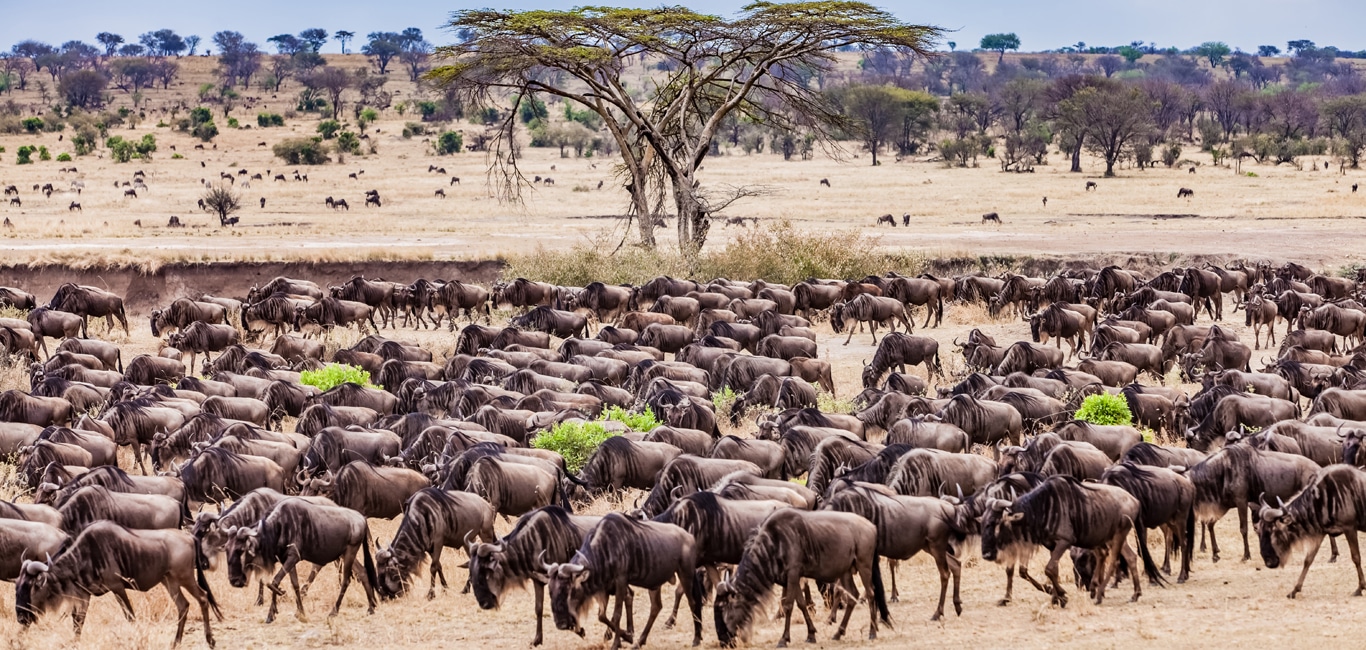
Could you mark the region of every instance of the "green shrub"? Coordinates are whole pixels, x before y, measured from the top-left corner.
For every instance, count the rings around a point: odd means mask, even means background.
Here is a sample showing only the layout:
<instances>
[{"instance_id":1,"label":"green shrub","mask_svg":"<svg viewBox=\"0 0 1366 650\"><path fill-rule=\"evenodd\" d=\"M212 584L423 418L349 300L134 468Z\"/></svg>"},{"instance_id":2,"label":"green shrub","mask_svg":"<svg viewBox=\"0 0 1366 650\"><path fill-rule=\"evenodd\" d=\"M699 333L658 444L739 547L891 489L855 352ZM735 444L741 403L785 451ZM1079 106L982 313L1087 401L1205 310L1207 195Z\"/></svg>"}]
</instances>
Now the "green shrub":
<instances>
[{"instance_id":1,"label":"green shrub","mask_svg":"<svg viewBox=\"0 0 1366 650\"><path fill-rule=\"evenodd\" d=\"M30 117L22 120L21 124L26 132L32 133L36 133L43 130L44 122L40 117Z\"/></svg>"},{"instance_id":2,"label":"green shrub","mask_svg":"<svg viewBox=\"0 0 1366 650\"><path fill-rule=\"evenodd\" d=\"M318 124L316 131L322 135L323 139L328 140L333 139L341 128L341 124L335 120L324 120Z\"/></svg>"},{"instance_id":3,"label":"green shrub","mask_svg":"<svg viewBox=\"0 0 1366 650\"><path fill-rule=\"evenodd\" d=\"M558 453L564 458L567 472L577 475L589 458L604 441L613 435L605 430L602 424L594 422L565 422L557 425L549 431L537 435L532 442L532 448L549 450Z\"/></svg>"},{"instance_id":4,"label":"green shrub","mask_svg":"<svg viewBox=\"0 0 1366 650\"><path fill-rule=\"evenodd\" d=\"M284 119L281 115L273 113L259 113L257 117L257 125L262 128L275 127L284 127Z\"/></svg>"},{"instance_id":5,"label":"green shrub","mask_svg":"<svg viewBox=\"0 0 1366 650\"><path fill-rule=\"evenodd\" d=\"M184 159L184 155L177 153L176 153L171 156L171 158L175 160L179 160Z\"/></svg>"},{"instance_id":6,"label":"green shrub","mask_svg":"<svg viewBox=\"0 0 1366 650\"><path fill-rule=\"evenodd\" d=\"M211 140L218 135L218 130L214 122L210 120L194 127L192 134L197 137L202 141L207 142Z\"/></svg>"},{"instance_id":7,"label":"green shrub","mask_svg":"<svg viewBox=\"0 0 1366 650\"><path fill-rule=\"evenodd\" d=\"M46 146L39 146L39 157L41 161L48 161L52 160L52 156Z\"/></svg>"},{"instance_id":8,"label":"green shrub","mask_svg":"<svg viewBox=\"0 0 1366 650\"><path fill-rule=\"evenodd\" d=\"M349 131L343 131L337 135L337 140L335 144L336 150L340 153L359 153L360 147L360 140L356 133Z\"/></svg>"},{"instance_id":9,"label":"green shrub","mask_svg":"<svg viewBox=\"0 0 1366 650\"><path fill-rule=\"evenodd\" d=\"M1097 425L1116 426L1132 425L1132 416L1124 396L1105 394L1097 394L1086 397L1073 417Z\"/></svg>"},{"instance_id":10,"label":"green shrub","mask_svg":"<svg viewBox=\"0 0 1366 650\"><path fill-rule=\"evenodd\" d=\"M460 152L463 145L463 136L458 132L448 131L441 134L436 141L436 151L438 155L447 155Z\"/></svg>"},{"instance_id":11,"label":"green shrub","mask_svg":"<svg viewBox=\"0 0 1366 650\"><path fill-rule=\"evenodd\" d=\"M240 122L235 118L228 118L228 127L235 129L240 128Z\"/></svg>"},{"instance_id":12,"label":"green shrub","mask_svg":"<svg viewBox=\"0 0 1366 650\"><path fill-rule=\"evenodd\" d=\"M297 138L285 140L272 147L273 154L291 164L315 165L327 163L329 159L321 144L321 138Z\"/></svg>"},{"instance_id":13,"label":"green shrub","mask_svg":"<svg viewBox=\"0 0 1366 650\"><path fill-rule=\"evenodd\" d=\"M125 163L136 157L144 159L150 159L150 154L157 149L155 138L152 134L145 134L141 140L135 142L126 140L121 136L112 136L107 139L105 144L115 162Z\"/></svg>"},{"instance_id":14,"label":"green shrub","mask_svg":"<svg viewBox=\"0 0 1366 650\"><path fill-rule=\"evenodd\" d=\"M69 153L63 152L57 156L56 160L59 162L68 162L72 161L72 157Z\"/></svg>"},{"instance_id":15,"label":"green shrub","mask_svg":"<svg viewBox=\"0 0 1366 650\"><path fill-rule=\"evenodd\" d=\"M727 385L718 391L712 393L712 400L718 421L724 420L728 421L730 413L739 395Z\"/></svg>"},{"instance_id":16,"label":"green shrub","mask_svg":"<svg viewBox=\"0 0 1366 650\"><path fill-rule=\"evenodd\" d=\"M324 391L345 383L352 383L368 388L380 388L371 383L369 373L360 367L345 364L329 363L320 370L302 371L300 379L301 383L313 386Z\"/></svg>"},{"instance_id":17,"label":"green shrub","mask_svg":"<svg viewBox=\"0 0 1366 650\"><path fill-rule=\"evenodd\" d=\"M365 108L357 113L357 120L363 132L369 125L377 120L379 116L378 112L372 108Z\"/></svg>"},{"instance_id":18,"label":"green shrub","mask_svg":"<svg viewBox=\"0 0 1366 650\"><path fill-rule=\"evenodd\" d=\"M29 145L23 145L17 151L17 164L21 165L32 164L33 161L31 155L37 152L37 148Z\"/></svg>"},{"instance_id":19,"label":"green shrub","mask_svg":"<svg viewBox=\"0 0 1366 650\"><path fill-rule=\"evenodd\" d=\"M618 406L612 406L605 410L598 419L604 421L616 421L624 424L633 431L642 432L649 432L661 424L656 418L653 412L648 410L638 413L631 412Z\"/></svg>"},{"instance_id":20,"label":"green shrub","mask_svg":"<svg viewBox=\"0 0 1366 650\"><path fill-rule=\"evenodd\" d=\"M406 139L412 138L414 136L426 135L427 131L427 127L420 123L406 122L401 136Z\"/></svg>"}]
</instances>

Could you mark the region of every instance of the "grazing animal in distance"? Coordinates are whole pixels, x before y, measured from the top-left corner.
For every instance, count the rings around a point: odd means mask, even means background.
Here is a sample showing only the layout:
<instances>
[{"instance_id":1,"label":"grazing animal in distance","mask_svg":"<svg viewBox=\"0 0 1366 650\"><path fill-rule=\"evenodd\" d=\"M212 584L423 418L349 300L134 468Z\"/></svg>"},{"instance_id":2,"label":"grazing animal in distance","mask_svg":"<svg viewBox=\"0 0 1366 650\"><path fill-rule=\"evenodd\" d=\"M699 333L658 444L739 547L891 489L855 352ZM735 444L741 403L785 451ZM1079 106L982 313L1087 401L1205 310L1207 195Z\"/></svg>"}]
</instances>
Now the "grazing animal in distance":
<instances>
[{"instance_id":1,"label":"grazing animal in distance","mask_svg":"<svg viewBox=\"0 0 1366 650\"><path fill-rule=\"evenodd\" d=\"M894 227L897 226L894 217L890 214L886 214L878 218L875 225L880 225L886 223Z\"/></svg>"},{"instance_id":2,"label":"grazing animal in distance","mask_svg":"<svg viewBox=\"0 0 1366 650\"><path fill-rule=\"evenodd\" d=\"M376 207L382 207L379 196L376 194L367 196L365 200L365 206L368 207L372 204Z\"/></svg>"},{"instance_id":3,"label":"grazing animal in distance","mask_svg":"<svg viewBox=\"0 0 1366 650\"><path fill-rule=\"evenodd\" d=\"M451 179L449 185L452 186L458 184L460 184L460 178L458 177L451 177Z\"/></svg>"},{"instance_id":4,"label":"grazing animal in distance","mask_svg":"<svg viewBox=\"0 0 1366 650\"><path fill-rule=\"evenodd\" d=\"M994 223L1000 225L1002 222L998 214L994 212L982 214L982 224L990 223Z\"/></svg>"},{"instance_id":5,"label":"grazing animal in distance","mask_svg":"<svg viewBox=\"0 0 1366 650\"><path fill-rule=\"evenodd\" d=\"M83 211L80 203L72 201L67 209L70 211Z\"/></svg>"},{"instance_id":6,"label":"grazing animal in distance","mask_svg":"<svg viewBox=\"0 0 1366 650\"><path fill-rule=\"evenodd\" d=\"M1358 190L1359 184L1355 183L1351 186L1351 188L1353 193L1356 193Z\"/></svg>"},{"instance_id":7,"label":"grazing animal in distance","mask_svg":"<svg viewBox=\"0 0 1366 650\"><path fill-rule=\"evenodd\" d=\"M1042 196L1042 203L1044 208L1046 208L1047 207L1048 199L1045 195L1043 198Z\"/></svg>"},{"instance_id":8,"label":"grazing animal in distance","mask_svg":"<svg viewBox=\"0 0 1366 650\"><path fill-rule=\"evenodd\" d=\"M10 200L10 204L16 206L22 207L21 199L17 195Z\"/></svg>"},{"instance_id":9,"label":"grazing animal in distance","mask_svg":"<svg viewBox=\"0 0 1366 650\"><path fill-rule=\"evenodd\" d=\"M831 185L828 179L824 178L819 181L820 184L825 186L827 187L831 187Z\"/></svg>"},{"instance_id":10,"label":"grazing animal in distance","mask_svg":"<svg viewBox=\"0 0 1366 650\"><path fill-rule=\"evenodd\" d=\"M1188 198L1194 196L1194 190L1187 188L1180 188L1178 192L1178 198Z\"/></svg>"},{"instance_id":11,"label":"grazing animal in distance","mask_svg":"<svg viewBox=\"0 0 1366 650\"><path fill-rule=\"evenodd\" d=\"M1098 189L1098 184L1093 181L1087 181L1085 188L1086 191L1092 191Z\"/></svg>"},{"instance_id":12,"label":"grazing animal in distance","mask_svg":"<svg viewBox=\"0 0 1366 650\"><path fill-rule=\"evenodd\" d=\"M1197 169L1193 166L1189 168L1188 173L1191 174L1195 174Z\"/></svg>"},{"instance_id":13,"label":"grazing animal in distance","mask_svg":"<svg viewBox=\"0 0 1366 650\"><path fill-rule=\"evenodd\" d=\"M909 213L903 213L903 226L909 227L910 221L910 217Z\"/></svg>"},{"instance_id":14,"label":"grazing animal in distance","mask_svg":"<svg viewBox=\"0 0 1366 650\"><path fill-rule=\"evenodd\" d=\"M433 195L442 199L446 198L446 195L443 189L437 189Z\"/></svg>"},{"instance_id":15,"label":"grazing animal in distance","mask_svg":"<svg viewBox=\"0 0 1366 650\"><path fill-rule=\"evenodd\" d=\"M264 209L266 205L266 198L261 196L260 201L260 206L263 210Z\"/></svg>"}]
</instances>

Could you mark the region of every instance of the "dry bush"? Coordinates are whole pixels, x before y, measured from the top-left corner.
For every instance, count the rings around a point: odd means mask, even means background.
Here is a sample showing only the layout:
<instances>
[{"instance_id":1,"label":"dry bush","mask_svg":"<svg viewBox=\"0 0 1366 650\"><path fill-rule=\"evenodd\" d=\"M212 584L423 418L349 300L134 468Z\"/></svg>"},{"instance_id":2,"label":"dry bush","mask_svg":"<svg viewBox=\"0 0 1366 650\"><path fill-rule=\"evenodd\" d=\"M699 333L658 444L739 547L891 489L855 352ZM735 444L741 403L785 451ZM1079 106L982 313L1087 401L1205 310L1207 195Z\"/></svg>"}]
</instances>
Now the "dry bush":
<instances>
[{"instance_id":1,"label":"dry bush","mask_svg":"<svg viewBox=\"0 0 1366 650\"><path fill-rule=\"evenodd\" d=\"M569 286L583 286L594 281L616 284L640 284L659 275L705 279L724 277L739 280L763 279L788 284L811 278L859 278L892 270L908 274L919 274L925 266L924 255L890 251L880 248L880 239L851 230L819 234L803 232L784 221L771 228L757 228L742 235L722 249L703 252L699 258L691 263L676 252L635 248L610 249L604 245L580 245L566 251L539 249L533 253L509 257L503 275L507 278L520 277Z\"/></svg>"},{"instance_id":2,"label":"dry bush","mask_svg":"<svg viewBox=\"0 0 1366 650\"><path fill-rule=\"evenodd\" d=\"M21 390L26 392L30 390L30 386L28 370L28 361L21 357L13 355L1 355L0 360L0 391L15 389Z\"/></svg>"}]
</instances>

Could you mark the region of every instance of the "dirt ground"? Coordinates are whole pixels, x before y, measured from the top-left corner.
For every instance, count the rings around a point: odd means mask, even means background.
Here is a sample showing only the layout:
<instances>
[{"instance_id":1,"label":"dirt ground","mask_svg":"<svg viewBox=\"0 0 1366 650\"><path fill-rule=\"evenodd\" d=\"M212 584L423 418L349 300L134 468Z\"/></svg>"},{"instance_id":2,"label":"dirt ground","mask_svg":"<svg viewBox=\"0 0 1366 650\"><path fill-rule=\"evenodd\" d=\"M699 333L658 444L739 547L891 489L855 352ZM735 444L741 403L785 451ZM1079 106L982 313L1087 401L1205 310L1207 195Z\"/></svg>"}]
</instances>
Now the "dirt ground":
<instances>
[{"instance_id":1,"label":"dirt ground","mask_svg":"<svg viewBox=\"0 0 1366 650\"><path fill-rule=\"evenodd\" d=\"M561 158L551 149L525 149L524 172L556 179L554 186L538 185L521 207L500 203L490 195L482 152L436 158L422 139L398 136L405 119L390 111L370 131L379 153L301 171L310 182L271 182L267 173L293 173L256 143L313 133L315 120L293 120L283 129L222 130L216 149L194 150L192 139L149 121L135 130L116 129L125 138L155 132L160 146L154 160L119 165L97 156L16 167L12 157L19 144L43 144L56 154L68 149L58 135L1 136L0 184L20 186L23 206L0 205L0 214L15 226L0 233L3 262L119 260L246 260L487 259L501 255L622 237L620 221L595 216L618 214L627 203L607 159ZM872 227L878 214L911 215L912 227L880 228L883 245L941 256L1052 254L1074 256L1142 254L1292 259L1329 271L1359 261L1366 252L1355 239L1366 211L1366 194L1350 190L1366 173L1322 170L1324 159L1306 159L1303 168L1244 165L1242 177L1191 151L1182 156L1200 162L1193 176L1183 169L1122 170L1119 179L1101 179L1098 161L1087 159L1084 174L1069 174L1059 156L1033 174L1002 174L990 158L975 169L948 169L933 161L909 161L872 167L865 156L785 162L779 155L733 153L706 161L705 184L764 184L772 194L735 205L731 215L759 217L760 225L784 218L809 231ZM1002 571L968 551L963 577L964 614L929 624L937 593L932 566L924 556L903 564L897 576L903 598L891 607L895 626L867 645L865 609L857 610L846 641L829 642L834 627L818 623L820 647L1185 647L1246 644L1269 647L1347 646L1366 633L1361 601L1350 597L1354 575L1347 559L1330 565L1322 553L1299 600L1284 599L1299 568L1266 571L1258 558L1238 562L1236 520L1227 516L1217 530L1228 552L1218 565L1199 552L1190 583L1147 588L1138 604L1127 603L1127 583L1098 608L1077 595L1065 610L1049 606L1046 597L1021 582L1010 607L995 606L1005 586ZM209 578L227 619L214 627L221 647L523 647L532 635L530 595L513 594L499 611L479 611L470 596L458 594L463 553L450 551L444 558L454 588L428 602L419 595L381 604L375 616L365 615L363 591L354 585L338 618L325 617L338 586L329 567L306 600L309 622L296 621L287 600L277 623L267 626L249 591L232 589L221 572ZM95 599L83 640L75 642L66 617L51 616L24 632L10 616L0 617L0 632L13 648L168 646L175 612L162 591L133 597L140 619L127 623L110 597ZM204 180L244 168L267 177L239 188L247 205L236 228L223 229L194 207ZM922 332L940 340L947 368L962 368L950 342L976 325L1007 342L1029 336L1019 320L991 321L979 307L950 307L943 327ZM832 360L841 397L857 392L860 365L874 350L866 333L846 347L821 324L820 354ZM598 648L602 627L590 622L587 640L556 630L547 618L547 648ZM141 314L130 337L93 328L136 353L157 349ZM454 343L454 334L405 331L385 335L420 343L443 357ZM113 185L144 169L150 191L133 200ZM651 647L679 647L689 641L686 630L655 630ZM258 109L284 112L288 101L263 98L255 109L234 112L246 124ZM759 625L752 645L770 647L780 634L777 623ZM376 539L391 540L398 522L371 521ZM197 614L192 614L185 645L204 645ZM739 229L717 225L709 246L723 246ZM384 197L384 208L363 208L363 191L374 188ZM323 206L326 195L349 200L352 211L336 213ZM60 190L49 200L30 190L32 185L51 182ZM177 93L188 93L206 72L194 69ZM1001 214L1000 227L980 224L985 211ZM0 602L13 603L13 589L0 586ZM1193 200L1175 198L1182 186L1196 190ZM705 646L717 646L708 615ZM177 214L188 228L164 227ZM154 105L175 98L149 92ZM70 187L73 179L86 183L79 196ZM1044 559L1038 555L1031 566L1041 576ZM426 172L430 165L445 167L445 175ZM1242 322L1227 303L1226 319ZM172 160L171 144L186 159Z\"/></svg>"}]
</instances>

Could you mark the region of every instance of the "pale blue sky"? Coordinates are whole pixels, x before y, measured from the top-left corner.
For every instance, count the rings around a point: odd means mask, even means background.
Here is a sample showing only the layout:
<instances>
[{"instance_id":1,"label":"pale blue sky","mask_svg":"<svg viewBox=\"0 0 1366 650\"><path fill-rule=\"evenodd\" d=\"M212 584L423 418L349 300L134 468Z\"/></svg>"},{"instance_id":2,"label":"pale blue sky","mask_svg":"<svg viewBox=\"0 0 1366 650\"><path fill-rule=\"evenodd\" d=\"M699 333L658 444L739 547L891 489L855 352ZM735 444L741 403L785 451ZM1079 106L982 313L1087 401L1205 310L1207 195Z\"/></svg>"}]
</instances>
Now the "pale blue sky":
<instances>
[{"instance_id":1,"label":"pale blue sky","mask_svg":"<svg viewBox=\"0 0 1366 650\"><path fill-rule=\"evenodd\" d=\"M961 48L974 46L985 32L1014 31L1021 37L1024 51L1051 49L1081 41L1094 45L1117 45L1140 39L1165 46L1189 47L1207 40L1220 40L1249 51L1265 43L1284 48L1286 40L1304 38L1350 50L1366 50L1366 3L1361 0L1058 0L949 0L941 3L912 0L872 1L906 20L937 25L954 31L945 40L955 40ZM198 34L207 42L212 33L224 29L240 31L264 46L267 37L283 32L296 33L309 27L352 31L361 36L372 31L398 31L409 26L419 27L438 45L450 39L439 31L450 10L473 7L562 8L591 3L554 0L518 0L510 3L445 0L234 0L224 3L177 0L54 0L47 2L0 0L0 50L29 37L55 44L76 38L93 44L96 32L112 31L135 43L137 34L168 27L183 35ZM713 13L730 13L741 4L719 0L695 0L677 3ZM602 4L654 6L659 3L598 0ZM325 51L337 51L337 43L329 42Z\"/></svg>"}]
</instances>

